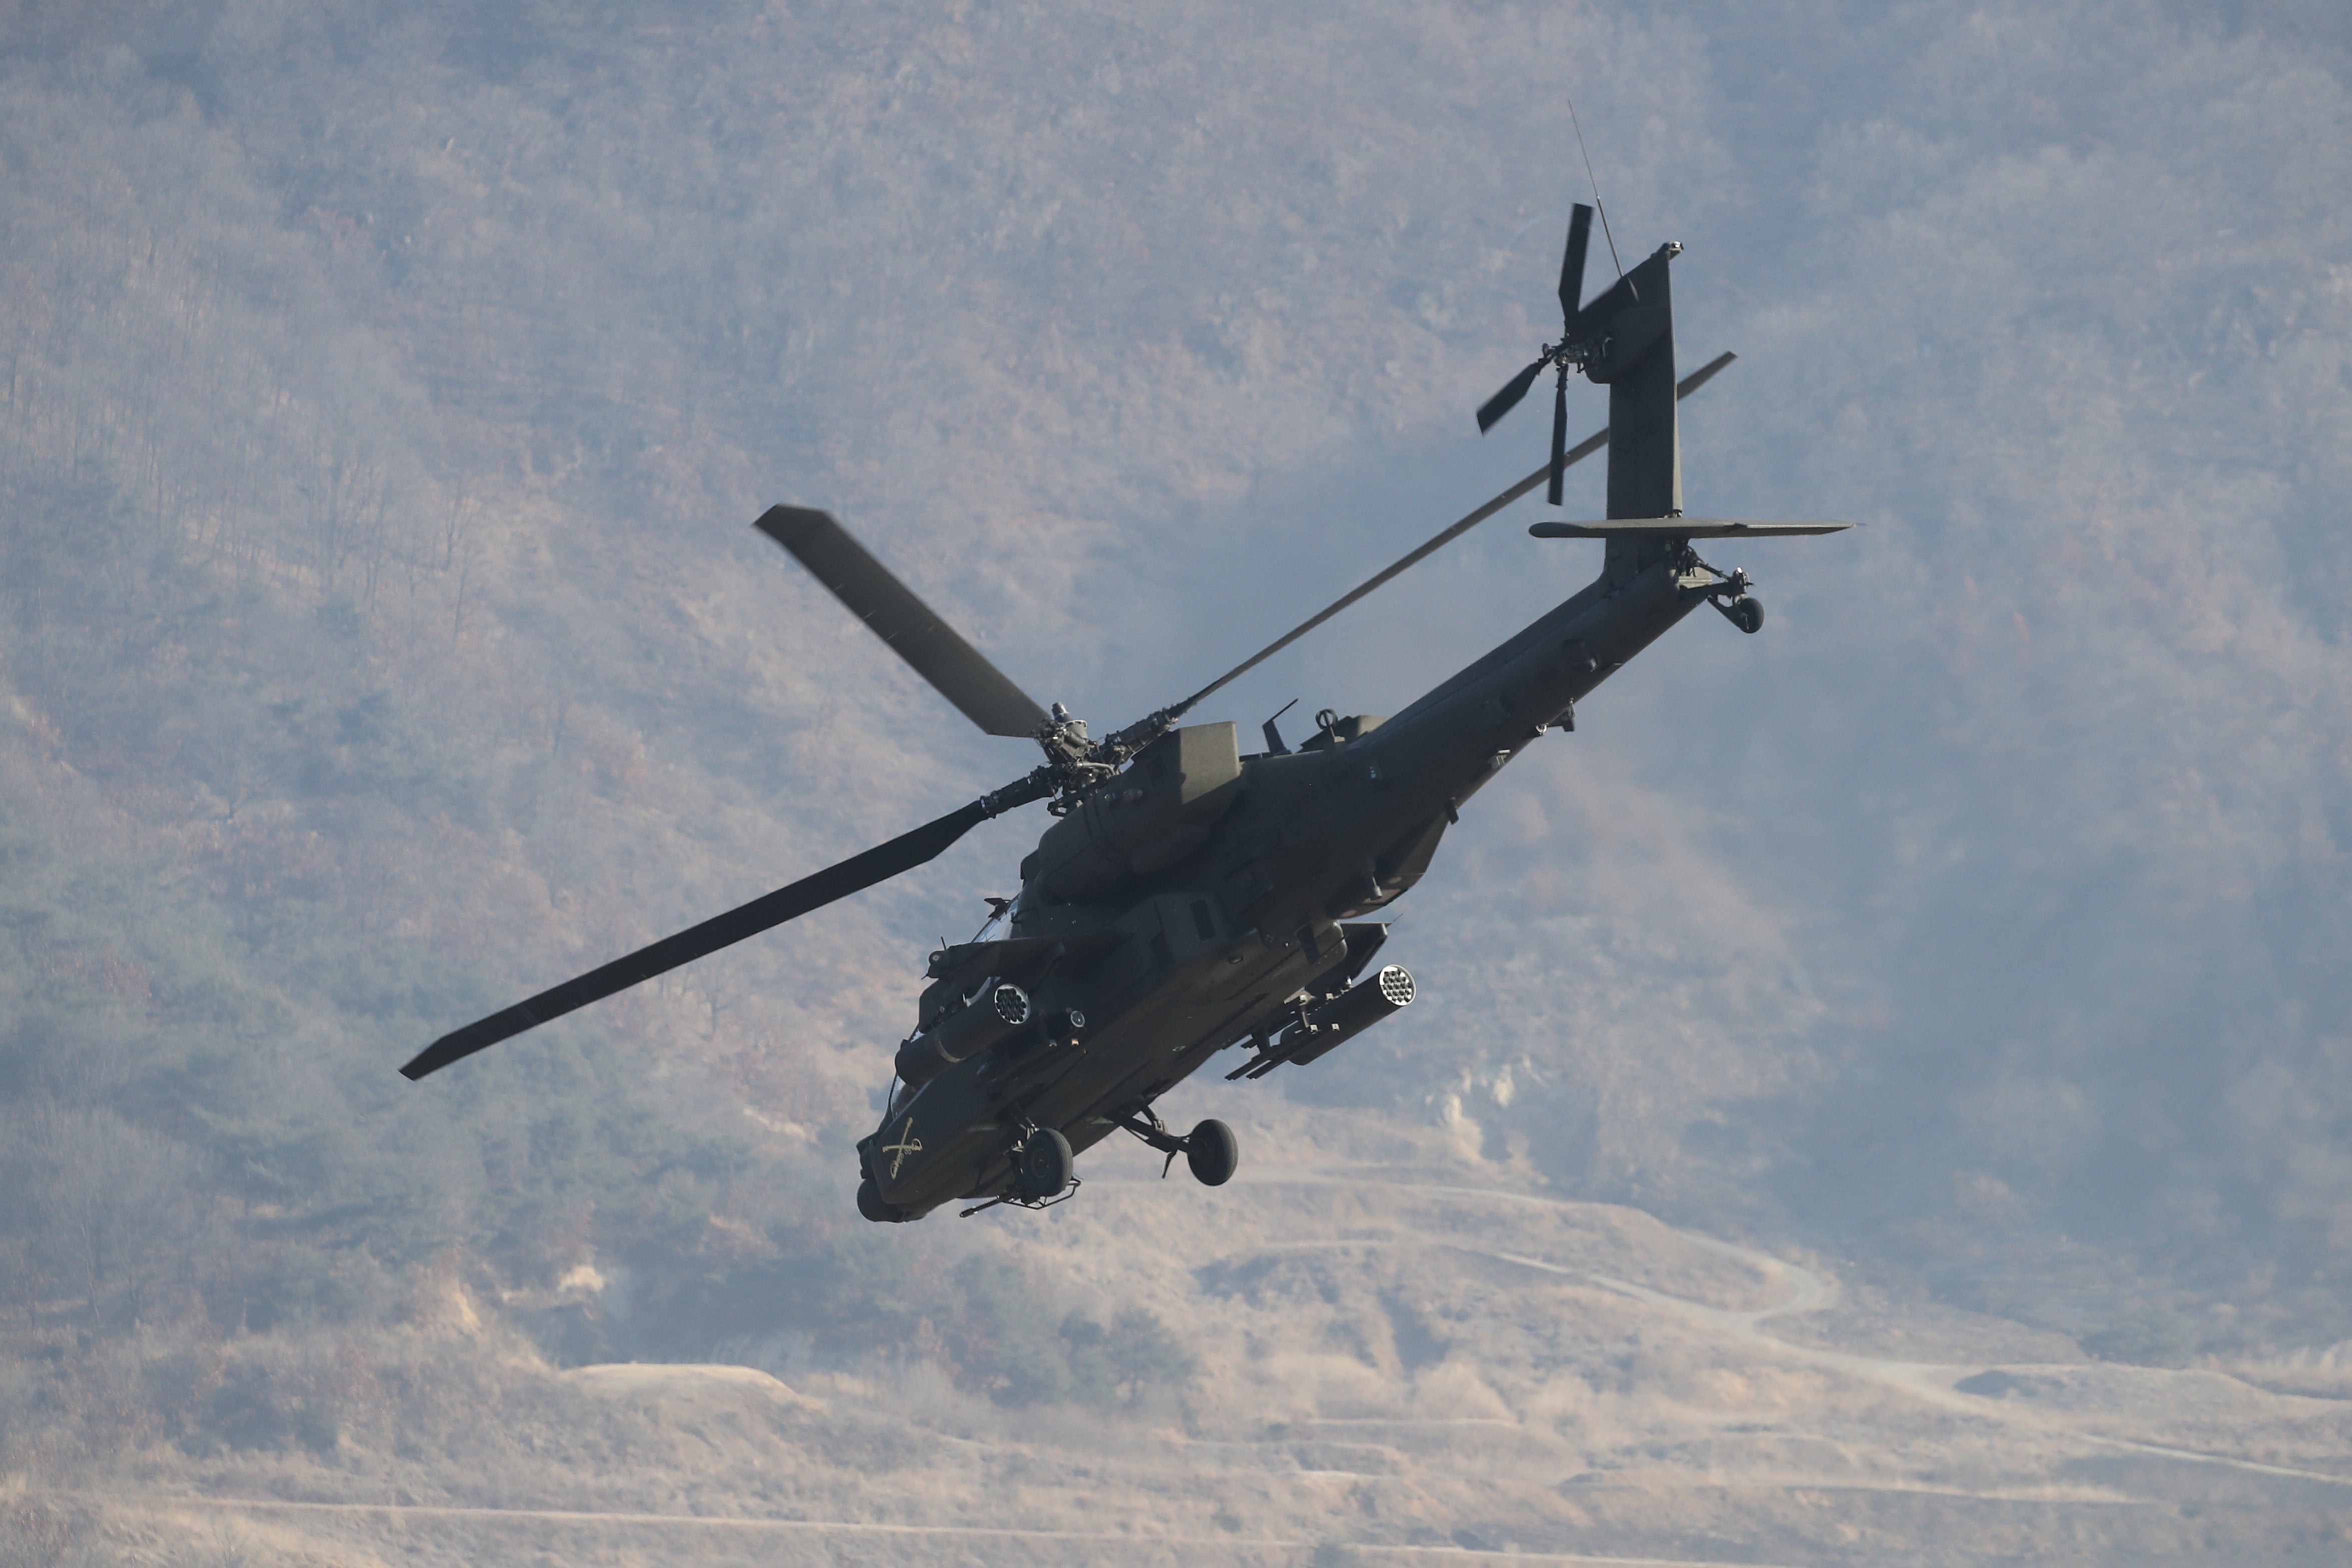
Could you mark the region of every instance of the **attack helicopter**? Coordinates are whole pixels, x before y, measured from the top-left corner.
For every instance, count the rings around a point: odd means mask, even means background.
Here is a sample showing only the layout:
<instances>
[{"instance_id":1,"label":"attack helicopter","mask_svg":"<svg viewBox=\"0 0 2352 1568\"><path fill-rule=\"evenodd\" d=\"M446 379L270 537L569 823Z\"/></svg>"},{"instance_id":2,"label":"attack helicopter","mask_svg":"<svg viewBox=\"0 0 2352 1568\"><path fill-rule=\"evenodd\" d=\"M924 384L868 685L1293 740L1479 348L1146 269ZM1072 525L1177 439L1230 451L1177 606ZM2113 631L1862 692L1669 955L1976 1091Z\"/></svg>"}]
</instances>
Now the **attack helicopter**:
<instances>
[{"instance_id":1,"label":"attack helicopter","mask_svg":"<svg viewBox=\"0 0 2352 1568\"><path fill-rule=\"evenodd\" d=\"M1248 1051L1228 1081L1318 1060L1412 1002L1415 981L1401 965L1373 966L1388 934L1375 915L1418 883L1465 802L1540 736L1573 727L1577 703L1703 602L1750 634L1763 623L1748 575L1702 560L1694 540L1828 534L1849 525L1827 520L1736 521L1684 515L1676 404L1733 361L1729 353L1676 381L1667 243L1587 303L1580 297L1591 208L1574 207L1559 278L1562 333L1477 412L1482 433L1511 410L1548 368L1557 375L1549 463L1192 695L1100 738L1058 702L1045 708L1009 680L824 511L775 506L755 522L958 709L989 735L1034 740L1045 758L1025 775L931 822L443 1036L400 1070L416 1081L484 1048L930 862L979 823L1041 800L1055 820L1020 866L1020 886L971 940L930 953L913 1030L898 1048L881 1124L859 1144L858 1211L874 1222L909 1222L955 1201L1044 1208L1076 1193L1075 1155L1123 1130L1213 1186L1232 1178L1239 1157L1233 1130L1213 1118L1179 1135L1152 1109L1157 1100L1228 1047ZM1391 716L1319 712L1312 737L1286 746L1276 716L1262 724L1263 750L1244 755L1234 722L1180 723L1200 702L1543 482L1557 507L1566 467L1607 446L1606 518L1532 525L1532 537L1604 540L1601 571L1590 585ZM1570 449L1565 439L1570 373L1610 389L1608 427Z\"/></svg>"}]
</instances>

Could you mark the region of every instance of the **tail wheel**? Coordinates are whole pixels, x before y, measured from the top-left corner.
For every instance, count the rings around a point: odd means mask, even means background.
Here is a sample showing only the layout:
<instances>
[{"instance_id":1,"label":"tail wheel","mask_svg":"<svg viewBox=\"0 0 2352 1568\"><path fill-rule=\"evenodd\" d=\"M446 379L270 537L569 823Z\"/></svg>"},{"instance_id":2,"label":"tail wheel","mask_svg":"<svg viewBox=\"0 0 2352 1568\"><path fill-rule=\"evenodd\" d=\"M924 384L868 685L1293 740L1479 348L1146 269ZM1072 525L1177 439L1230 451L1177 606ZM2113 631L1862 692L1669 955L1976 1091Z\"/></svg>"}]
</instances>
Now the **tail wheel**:
<instances>
[{"instance_id":1,"label":"tail wheel","mask_svg":"<svg viewBox=\"0 0 2352 1568\"><path fill-rule=\"evenodd\" d=\"M1046 1129L1032 1133L1024 1143L1019 1158L1017 1186L1023 1197L1046 1199L1058 1197L1069 1188L1074 1176L1075 1154L1066 1137L1057 1130Z\"/></svg>"},{"instance_id":2,"label":"tail wheel","mask_svg":"<svg viewBox=\"0 0 2352 1568\"><path fill-rule=\"evenodd\" d=\"M1238 1164L1238 1144L1231 1126L1213 1118L1200 1123L1184 1141L1183 1146L1189 1168L1196 1179L1212 1187L1223 1185L1233 1177Z\"/></svg>"}]
</instances>

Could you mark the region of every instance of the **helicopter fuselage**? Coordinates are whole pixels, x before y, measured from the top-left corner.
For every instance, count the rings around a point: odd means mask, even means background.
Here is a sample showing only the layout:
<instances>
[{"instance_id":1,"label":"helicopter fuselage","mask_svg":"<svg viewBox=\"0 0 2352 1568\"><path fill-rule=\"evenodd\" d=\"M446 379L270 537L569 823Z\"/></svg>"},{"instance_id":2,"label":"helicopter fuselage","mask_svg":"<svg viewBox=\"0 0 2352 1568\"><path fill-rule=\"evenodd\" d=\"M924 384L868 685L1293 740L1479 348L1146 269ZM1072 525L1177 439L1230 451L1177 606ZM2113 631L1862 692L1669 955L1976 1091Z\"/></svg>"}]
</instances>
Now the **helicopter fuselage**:
<instances>
[{"instance_id":1,"label":"helicopter fuselage","mask_svg":"<svg viewBox=\"0 0 2352 1568\"><path fill-rule=\"evenodd\" d=\"M1075 1189L1074 1155L1123 1128L1215 1186L1231 1177L1238 1156L1231 1129L1213 1118L1176 1137L1151 1106L1228 1045L1256 1048L1231 1078L1314 1061L1412 999L1412 977L1395 965L1358 981L1388 932L1372 915L1418 882L1465 801L1549 728L1573 728L1574 705L1704 601L1748 633L1763 622L1744 570L1723 574L1696 558L1692 539L1824 534L1849 525L1822 519L1734 520L1687 516L1683 507L1677 403L1732 361L1727 353L1679 381L1675 377L1668 242L1588 302L1580 280L1591 212L1577 206L1559 285L1563 332L1477 413L1482 432L1510 411L1548 368L1556 373L1550 462L1189 696L1097 739L1058 703L1048 711L1001 672L824 510L779 504L754 523L984 734L1034 739L1045 759L1025 775L945 815L442 1035L399 1069L410 1080L929 862L982 821L1040 800L1057 817L1022 864L1020 890L973 941L935 951L878 1128L859 1143L858 1210L872 1221L909 1221L958 1198L1045 1207ZM1607 521L1536 523L1531 536L1606 540L1600 578L1389 719L1318 714L1317 735L1291 751L1269 720L1265 752L1243 756L1233 723L1180 725L1200 703L1542 482L1559 506L1565 466L1607 446ZM1610 389L1610 424L1570 450L1566 440L1570 371Z\"/></svg>"},{"instance_id":2,"label":"helicopter fuselage","mask_svg":"<svg viewBox=\"0 0 2352 1568\"><path fill-rule=\"evenodd\" d=\"M1382 928L1361 921L1417 883L1462 805L1538 737L1573 721L1573 705L1696 606L1716 583L1678 542L1624 550L1612 541L1603 576L1392 716L1336 719L1296 750L1239 756L1233 724L1193 726L1165 735L1063 816L1024 863L1021 894L980 940L934 953L915 1031L899 1060L917 1058L927 1034L1008 982L1030 1003L1023 1027L894 1091L881 1125L857 1149L890 1218L915 1218L950 1200L1003 1197L1015 1188L1020 1148L1038 1129L1056 1129L1080 1152L1149 1113L1153 1102L1229 1045L1267 1039L1321 994L1361 969Z\"/></svg>"}]
</instances>

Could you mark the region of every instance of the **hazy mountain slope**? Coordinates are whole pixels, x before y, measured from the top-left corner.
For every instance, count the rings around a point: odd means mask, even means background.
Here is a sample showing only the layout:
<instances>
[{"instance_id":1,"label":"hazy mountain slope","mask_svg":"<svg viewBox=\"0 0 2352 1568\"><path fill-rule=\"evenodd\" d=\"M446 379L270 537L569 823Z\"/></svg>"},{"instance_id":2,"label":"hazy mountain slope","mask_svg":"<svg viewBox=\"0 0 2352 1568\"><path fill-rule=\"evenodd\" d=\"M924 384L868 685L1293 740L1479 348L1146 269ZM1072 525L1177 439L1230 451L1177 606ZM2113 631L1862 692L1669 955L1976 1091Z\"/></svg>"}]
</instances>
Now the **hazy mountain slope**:
<instances>
[{"instance_id":1,"label":"hazy mountain slope","mask_svg":"<svg viewBox=\"0 0 2352 1568\"><path fill-rule=\"evenodd\" d=\"M964 729L744 526L773 498L832 506L1034 691L1114 723L1175 695L1534 464L1539 414L1477 442L1467 413L1539 339L1565 206L1583 192L1561 85L1575 86L1621 253L1680 237L1685 355L1744 355L1687 413L1692 504L1728 514L1850 516L1864 534L1744 550L1773 619L1752 641L1705 618L1612 681L1566 736L1480 796L1396 938L1427 1000L1338 1059L1255 1090L1428 1119L1559 1186L1937 1264L1948 1286L2081 1330L2114 1317L2151 1267L2242 1310L2210 1339L2336 1336L2345 1187L2346 571L2346 86L2335 46L2119 5L1892 13L967 8L222 6L22 14L0 98L7 810L15 833L5 1082L27 1310L120 1326L200 1293L221 1327L260 1301L321 1313L395 1313L433 1257L534 1288L614 1251L698 1279L709 1249L806 1257L846 1220L847 1157L913 998L916 956L1003 890L1035 822L996 823L929 871L419 1090L389 1077L415 1045L475 1011L863 846L1016 774L1029 758ZM1523 538L1512 516L1235 689L1221 717L1301 705L1385 712L1580 582L1589 555ZM192 1207L142 1240L181 1259L161 1271L89 1245L69 1217L118 1168ZM984 1239L898 1241L940 1277Z\"/></svg>"},{"instance_id":2,"label":"hazy mountain slope","mask_svg":"<svg viewBox=\"0 0 2352 1568\"><path fill-rule=\"evenodd\" d=\"M2346 1537L2346 1400L2342 1370L2293 1391L2255 1385L2292 1369L2237 1364L2179 1370L2092 1364L2064 1338L1957 1312L1886 1311L1817 1268L1675 1231L1643 1212L1510 1190L1435 1134L1267 1100L1242 1125L1264 1158L1221 1192L1157 1180L1146 1150L1104 1151L1084 1197L1025 1228L1014 1254L1049 1262L1105 1299L1143 1292L1182 1321L1199 1353L1190 1388L1129 1385L1062 1407L1001 1409L950 1382L975 1347L954 1333L913 1335L925 1353L840 1373L780 1344L731 1348L732 1364L610 1364L556 1371L452 1291L406 1325L366 1338L314 1334L298 1357L255 1335L219 1347L236 1424L140 1448L112 1483L71 1493L38 1476L0 1511L0 1549L37 1541L62 1568L148 1557L276 1568L426 1563L1011 1563L1370 1564L1430 1560L1559 1563L2202 1563L2334 1561ZM267 1399L300 1391L291 1435L257 1442Z\"/></svg>"}]
</instances>

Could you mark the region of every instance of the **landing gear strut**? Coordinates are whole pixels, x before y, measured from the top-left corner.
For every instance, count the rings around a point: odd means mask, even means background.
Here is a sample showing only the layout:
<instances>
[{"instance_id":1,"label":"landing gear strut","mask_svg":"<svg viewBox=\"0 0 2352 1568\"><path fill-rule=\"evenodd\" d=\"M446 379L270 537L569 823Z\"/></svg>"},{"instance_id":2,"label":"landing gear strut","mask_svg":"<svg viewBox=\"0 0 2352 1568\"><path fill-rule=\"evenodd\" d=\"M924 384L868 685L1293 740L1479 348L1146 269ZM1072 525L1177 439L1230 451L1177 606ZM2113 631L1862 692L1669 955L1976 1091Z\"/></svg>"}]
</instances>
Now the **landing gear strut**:
<instances>
[{"instance_id":1,"label":"landing gear strut","mask_svg":"<svg viewBox=\"0 0 2352 1568\"><path fill-rule=\"evenodd\" d=\"M1680 591L1685 599L1703 597L1744 633L1759 632L1763 622L1763 606L1749 593L1753 582L1743 569L1736 569L1727 574L1702 560L1685 542L1676 561L1684 571L1704 570L1719 580L1685 581Z\"/></svg>"},{"instance_id":2,"label":"landing gear strut","mask_svg":"<svg viewBox=\"0 0 2352 1568\"><path fill-rule=\"evenodd\" d=\"M1010 1186L994 1198L959 1212L965 1218L1004 1203L1036 1210L1049 1207L1073 1196L1080 1183L1075 1174L1075 1155L1067 1137L1056 1129L1031 1127L1012 1151L1013 1171Z\"/></svg>"},{"instance_id":3,"label":"landing gear strut","mask_svg":"<svg viewBox=\"0 0 2352 1568\"><path fill-rule=\"evenodd\" d=\"M1223 1186L1233 1177L1238 1164L1238 1142L1230 1125L1212 1118L1198 1124L1189 1134L1180 1137L1170 1132L1156 1113L1147 1106L1135 1113L1119 1118L1118 1124L1154 1149L1168 1155L1162 1172L1164 1178L1178 1155L1183 1155L1193 1176L1205 1186Z\"/></svg>"}]
</instances>

